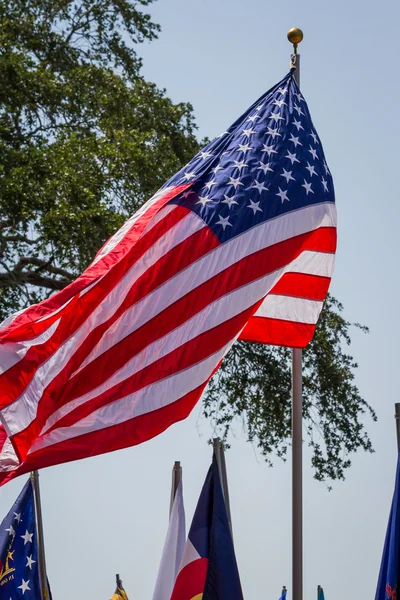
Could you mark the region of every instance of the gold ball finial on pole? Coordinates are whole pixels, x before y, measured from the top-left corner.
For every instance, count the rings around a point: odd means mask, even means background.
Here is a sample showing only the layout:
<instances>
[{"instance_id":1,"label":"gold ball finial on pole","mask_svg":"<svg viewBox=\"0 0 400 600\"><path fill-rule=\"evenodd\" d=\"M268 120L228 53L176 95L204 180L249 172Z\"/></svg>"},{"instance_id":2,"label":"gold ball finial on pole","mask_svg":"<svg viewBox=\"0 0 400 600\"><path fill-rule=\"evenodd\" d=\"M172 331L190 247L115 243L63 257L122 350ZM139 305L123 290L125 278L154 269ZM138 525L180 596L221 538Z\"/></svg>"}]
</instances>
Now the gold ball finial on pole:
<instances>
[{"instance_id":1,"label":"gold ball finial on pole","mask_svg":"<svg viewBox=\"0 0 400 600\"><path fill-rule=\"evenodd\" d=\"M303 33L301 29L297 28L293 28L288 31L287 36L288 40L293 44L294 48L294 52L296 55L297 51L297 47L299 43L303 40Z\"/></svg>"}]
</instances>

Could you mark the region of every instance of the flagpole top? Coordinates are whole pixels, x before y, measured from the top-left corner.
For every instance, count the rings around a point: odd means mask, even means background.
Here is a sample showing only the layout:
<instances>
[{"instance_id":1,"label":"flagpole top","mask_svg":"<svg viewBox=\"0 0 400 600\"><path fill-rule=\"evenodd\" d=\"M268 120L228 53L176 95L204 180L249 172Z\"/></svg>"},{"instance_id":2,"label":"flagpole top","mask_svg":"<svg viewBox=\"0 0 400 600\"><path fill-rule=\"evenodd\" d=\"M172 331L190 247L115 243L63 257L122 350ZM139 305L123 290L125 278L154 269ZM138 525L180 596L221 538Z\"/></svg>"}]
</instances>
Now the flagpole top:
<instances>
[{"instance_id":1,"label":"flagpole top","mask_svg":"<svg viewBox=\"0 0 400 600\"><path fill-rule=\"evenodd\" d=\"M297 54L297 47L299 43L303 40L303 33L301 29L297 28L293 28L288 31L287 36L289 42L293 44L294 48L294 53Z\"/></svg>"}]
</instances>

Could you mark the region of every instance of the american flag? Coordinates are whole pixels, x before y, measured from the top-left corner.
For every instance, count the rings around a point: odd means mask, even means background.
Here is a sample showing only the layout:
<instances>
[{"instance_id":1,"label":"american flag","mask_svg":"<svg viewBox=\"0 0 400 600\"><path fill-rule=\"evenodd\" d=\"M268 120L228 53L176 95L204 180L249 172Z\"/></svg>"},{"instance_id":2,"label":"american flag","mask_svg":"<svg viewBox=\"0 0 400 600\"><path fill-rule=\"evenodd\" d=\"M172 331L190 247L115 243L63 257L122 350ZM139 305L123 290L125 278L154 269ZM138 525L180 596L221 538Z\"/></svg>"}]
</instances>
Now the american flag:
<instances>
[{"instance_id":1,"label":"american flag","mask_svg":"<svg viewBox=\"0 0 400 600\"><path fill-rule=\"evenodd\" d=\"M196 155L191 162L176 174L107 242L84 273L70 286L7 320L0 332L0 418L4 427L0 444L0 482L29 470L87 457L134 445L154 437L175 422L188 416L226 353L237 339L304 348L311 340L333 270L336 241L336 218L333 184L320 141L311 120L309 110L291 72L281 82L266 93L231 126Z\"/></svg>"}]
</instances>

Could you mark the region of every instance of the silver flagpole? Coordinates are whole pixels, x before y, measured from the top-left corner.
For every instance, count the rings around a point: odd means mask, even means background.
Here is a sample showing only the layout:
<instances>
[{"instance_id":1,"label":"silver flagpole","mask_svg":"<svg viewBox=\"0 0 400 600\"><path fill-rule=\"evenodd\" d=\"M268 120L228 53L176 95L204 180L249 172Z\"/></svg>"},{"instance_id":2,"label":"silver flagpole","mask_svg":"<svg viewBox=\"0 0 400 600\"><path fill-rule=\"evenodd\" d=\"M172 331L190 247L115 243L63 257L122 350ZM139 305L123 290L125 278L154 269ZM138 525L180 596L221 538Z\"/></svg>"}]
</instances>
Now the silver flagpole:
<instances>
[{"instance_id":1,"label":"silver flagpole","mask_svg":"<svg viewBox=\"0 0 400 600\"><path fill-rule=\"evenodd\" d=\"M395 415L396 425L397 439L397 443L398 451L400 451L400 403L395 403Z\"/></svg>"},{"instance_id":2,"label":"silver flagpole","mask_svg":"<svg viewBox=\"0 0 400 600\"><path fill-rule=\"evenodd\" d=\"M303 600L303 535L302 528L303 524L302 495L302 349L292 349L292 591L292 600ZM294 77L298 86L300 87L300 56L297 52L297 45L303 40L303 32L297 28L293 28L287 34L288 40L294 45L294 50L291 56L291 67L294 71Z\"/></svg>"},{"instance_id":3,"label":"silver flagpole","mask_svg":"<svg viewBox=\"0 0 400 600\"><path fill-rule=\"evenodd\" d=\"M170 501L170 517L171 515L177 489L180 482L182 478L182 469L180 461L175 461L174 466L172 472L171 498Z\"/></svg>"},{"instance_id":4,"label":"silver flagpole","mask_svg":"<svg viewBox=\"0 0 400 600\"><path fill-rule=\"evenodd\" d=\"M36 531L38 543L39 578L42 600L49 600L49 593L46 567L44 543L43 523L39 482L39 475L37 470L31 472L31 479L34 493L34 497L36 517Z\"/></svg>"},{"instance_id":5,"label":"silver flagpole","mask_svg":"<svg viewBox=\"0 0 400 600\"><path fill-rule=\"evenodd\" d=\"M222 490L226 508L231 534L233 540L233 533L231 516L229 494L227 475L226 465L223 444L220 438L213 438L213 445L214 453L216 457Z\"/></svg>"}]
</instances>

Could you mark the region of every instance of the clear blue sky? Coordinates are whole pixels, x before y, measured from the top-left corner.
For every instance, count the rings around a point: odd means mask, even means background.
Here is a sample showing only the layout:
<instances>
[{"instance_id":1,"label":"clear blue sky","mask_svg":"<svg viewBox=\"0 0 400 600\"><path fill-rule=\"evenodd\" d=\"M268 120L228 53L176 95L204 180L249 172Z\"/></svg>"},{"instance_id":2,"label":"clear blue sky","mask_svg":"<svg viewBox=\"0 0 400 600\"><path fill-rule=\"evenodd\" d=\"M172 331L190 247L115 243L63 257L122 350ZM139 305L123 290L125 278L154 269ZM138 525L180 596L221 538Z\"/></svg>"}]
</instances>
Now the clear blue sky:
<instances>
[{"instance_id":1,"label":"clear blue sky","mask_svg":"<svg viewBox=\"0 0 400 600\"><path fill-rule=\"evenodd\" d=\"M398 274L400 201L398 188L400 124L397 110L399 93L399 42L396 33L400 19L399 0L352 0L285 2L222 0L160 0L149 9L163 29L158 41L138 47L144 59L144 75L166 89L172 100L192 102L201 136L218 134L249 106L254 100L287 72L290 50L285 34L291 26L300 26L306 36L301 46L303 90L335 181L339 220L339 249L332 291L344 304L346 318L369 325L370 336L355 334L352 352L360 364L355 380L365 398L376 410L380 421L367 424L377 453L356 455L345 482L335 484L332 492L313 480L308 461L304 470L304 534L305 600L316 598L316 585L324 585L326 600L373 599L393 487L396 456L394 402L400 399L398 380L399 294ZM130 600L151 598L167 525L171 470L174 460L182 460L187 517L189 522L212 455L206 443L211 434L210 426L199 418L198 407L189 419L142 446L105 456L48 469L41 474L48 568L55 600L85 599L108 600L113 591L115 573L120 572ZM291 588L291 461L268 469L238 428L227 458L236 551L246 600L277 600L283 583ZM5 514L22 486L22 478L0 489L0 514Z\"/></svg>"}]
</instances>

